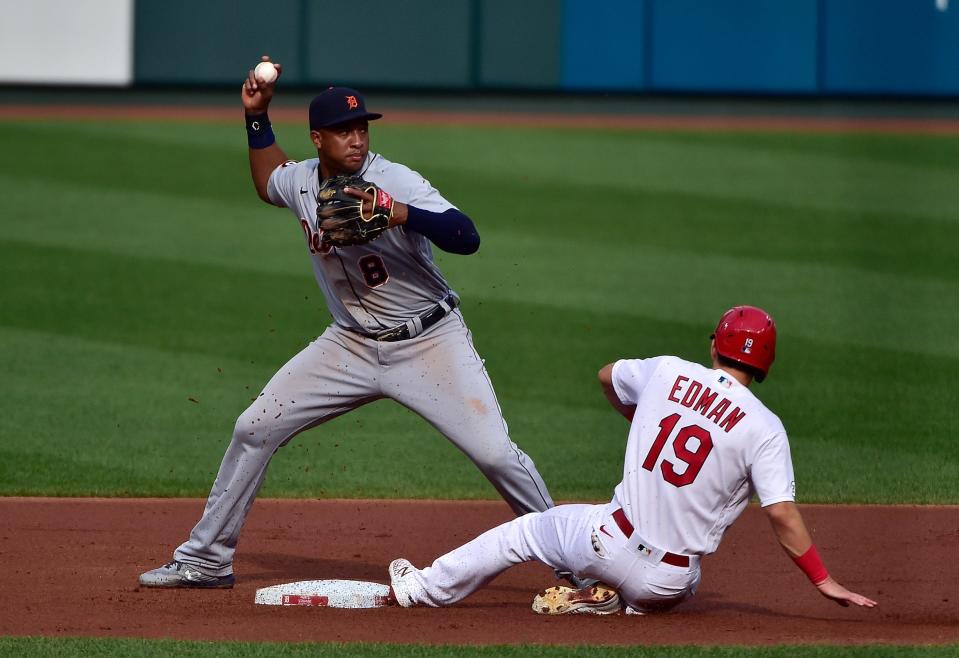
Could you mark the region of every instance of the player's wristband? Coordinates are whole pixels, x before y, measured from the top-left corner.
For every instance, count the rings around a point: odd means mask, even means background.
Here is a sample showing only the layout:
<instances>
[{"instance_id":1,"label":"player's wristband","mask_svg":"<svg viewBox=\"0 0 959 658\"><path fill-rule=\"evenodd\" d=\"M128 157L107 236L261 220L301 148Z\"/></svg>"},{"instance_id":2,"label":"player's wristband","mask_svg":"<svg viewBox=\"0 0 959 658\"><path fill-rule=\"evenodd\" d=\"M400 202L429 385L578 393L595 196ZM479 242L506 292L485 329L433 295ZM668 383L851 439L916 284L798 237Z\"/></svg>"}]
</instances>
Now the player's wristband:
<instances>
[{"instance_id":1,"label":"player's wristband","mask_svg":"<svg viewBox=\"0 0 959 658\"><path fill-rule=\"evenodd\" d=\"M261 149L266 148L275 143L275 136L267 113L263 113L254 115L247 114L245 117L249 148L254 149Z\"/></svg>"},{"instance_id":2,"label":"player's wristband","mask_svg":"<svg viewBox=\"0 0 959 658\"><path fill-rule=\"evenodd\" d=\"M814 543L807 551L800 556L792 558L796 564L805 574L813 584L818 586L828 579L829 575L824 565L821 560Z\"/></svg>"}]
</instances>

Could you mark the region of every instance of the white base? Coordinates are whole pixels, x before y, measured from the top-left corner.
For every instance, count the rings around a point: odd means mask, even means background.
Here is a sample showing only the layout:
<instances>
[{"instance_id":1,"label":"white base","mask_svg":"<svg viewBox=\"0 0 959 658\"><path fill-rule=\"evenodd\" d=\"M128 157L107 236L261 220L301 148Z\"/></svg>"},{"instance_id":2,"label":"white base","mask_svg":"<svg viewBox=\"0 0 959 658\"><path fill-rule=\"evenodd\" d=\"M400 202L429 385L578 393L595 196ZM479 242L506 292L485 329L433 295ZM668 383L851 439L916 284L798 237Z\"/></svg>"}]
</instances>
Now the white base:
<instances>
[{"instance_id":1,"label":"white base","mask_svg":"<svg viewBox=\"0 0 959 658\"><path fill-rule=\"evenodd\" d=\"M342 608L367 608L384 607L389 605L389 586L371 582L348 580L314 580L289 583L258 589L255 596L255 604L291 606L308 606Z\"/></svg>"}]
</instances>

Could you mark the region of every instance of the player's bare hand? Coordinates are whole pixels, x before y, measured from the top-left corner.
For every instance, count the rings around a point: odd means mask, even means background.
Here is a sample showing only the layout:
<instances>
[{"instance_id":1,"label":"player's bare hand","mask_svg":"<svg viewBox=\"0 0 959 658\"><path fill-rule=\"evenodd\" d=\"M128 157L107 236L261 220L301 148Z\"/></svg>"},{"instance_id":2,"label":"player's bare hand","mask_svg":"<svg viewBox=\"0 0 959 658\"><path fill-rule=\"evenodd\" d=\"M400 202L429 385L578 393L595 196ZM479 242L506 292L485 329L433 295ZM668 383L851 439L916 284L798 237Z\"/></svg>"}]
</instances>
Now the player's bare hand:
<instances>
[{"instance_id":1,"label":"player's bare hand","mask_svg":"<svg viewBox=\"0 0 959 658\"><path fill-rule=\"evenodd\" d=\"M347 187L342 190L347 194L363 201L362 211L364 216L370 215L373 211L374 198L372 194L363 190L353 187ZM405 224L408 214L407 205L394 200L392 208L392 214L390 218L389 226L393 227L401 224Z\"/></svg>"},{"instance_id":2,"label":"player's bare hand","mask_svg":"<svg viewBox=\"0 0 959 658\"><path fill-rule=\"evenodd\" d=\"M369 215L372 211L374 199L372 194L356 187L344 187L343 192L355 198L363 200L362 211L363 215Z\"/></svg>"},{"instance_id":3,"label":"player's bare hand","mask_svg":"<svg viewBox=\"0 0 959 658\"><path fill-rule=\"evenodd\" d=\"M266 112L273 95L276 84L282 72L282 65L272 61L267 54L260 58L262 62L271 62L276 70L277 78L269 83L260 82L256 77L253 69L248 71L247 79L243 83L241 95L243 105L248 114Z\"/></svg>"},{"instance_id":4,"label":"player's bare hand","mask_svg":"<svg viewBox=\"0 0 959 658\"><path fill-rule=\"evenodd\" d=\"M866 597L848 590L830 577L825 581L817 585L817 587L822 595L834 601L840 605L846 607L852 604L863 607L871 608L876 606L877 602Z\"/></svg>"}]
</instances>

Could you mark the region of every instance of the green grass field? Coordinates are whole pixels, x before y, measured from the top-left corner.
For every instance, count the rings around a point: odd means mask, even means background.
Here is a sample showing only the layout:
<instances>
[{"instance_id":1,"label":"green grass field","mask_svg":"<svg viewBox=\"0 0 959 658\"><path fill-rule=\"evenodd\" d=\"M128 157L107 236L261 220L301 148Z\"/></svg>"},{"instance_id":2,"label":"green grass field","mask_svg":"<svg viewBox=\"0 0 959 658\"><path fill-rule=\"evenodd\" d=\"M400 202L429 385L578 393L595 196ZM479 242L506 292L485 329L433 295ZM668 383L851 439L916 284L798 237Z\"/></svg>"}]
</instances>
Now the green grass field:
<instances>
[{"instance_id":1,"label":"green grass field","mask_svg":"<svg viewBox=\"0 0 959 658\"><path fill-rule=\"evenodd\" d=\"M959 373L959 184L959 136L669 133L398 126L386 122L373 128L374 149L419 170L476 221L484 242L477 256L438 255L484 356L514 439L534 458L557 500L606 500L621 477L626 425L607 405L595 381L596 370L614 359L670 353L705 362L708 336L722 310L745 302L768 308L779 324L778 361L757 394L782 418L790 434L800 502L959 503L959 454L954 390ZM329 317L313 277L300 229L290 213L259 203L249 182L242 126L199 123L2 121L0 167L0 310L0 372L0 495L206 496L236 417L277 368L328 325ZM276 455L262 497L496 498L487 481L428 424L392 402L381 401L302 435ZM33 655L74 655L76 648L64 641L0 639L0 650ZM303 127L279 123L278 139L291 157L311 157ZM274 655L273 649L172 645L180 655ZM165 644L85 644L84 653L162 654ZM824 655L816 649L783 648L749 655ZM401 655L447 655L447 649L411 648ZM868 649L831 649L827 655L871 655ZM723 649L693 655L722 656Z\"/></svg>"},{"instance_id":2,"label":"green grass field","mask_svg":"<svg viewBox=\"0 0 959 658\"><path fill-rule=\"evenodd\" d=\"M959 375L959 262L953 253L959 240L959 137L933 136L724 134L524 130L501 128L375 125L373 147L420 170L477 222L484 242L477 256L437 255L456 290L500 397L513 437L533 456L558 499L604 500L620 477L626 425L607 406L595 382L596 369L615 358L671 353L703 361L711 325L730 304L753 303L770 309L780 326L779 359L757 394L780 415L790 433L802 502L954 503L959 501L954 383ZM236 126L205 123L80 123L0 122L5 152L0 170L0 267L3 273L0 365L7 381L0 409L0 494L9 495L206 496L237 414L279 366L326 326L329 320L293 216L257 201L248 179L245 146ZM276 457L263 496L495 498L492 488L436 431L400 406L384 400L299 437ZM310 156L302 128L280 124L279 139L293 158ZM428 473L420 465L441 460L449 469Z\"/></svg>"},{"instance_id":3,"label":"green grass field","mask_svg":"<svg viewBox=\"0 0 959 658\"><path fill-rule=\"evenodd\" d=\"M869 658L879 655L891 658L934 658L955 656L956 646L926 647L905 646L849 647L780 646L755 648L743 647L719 647L707 648L691 646L663 647L601 647L589 646L567 647L537 645L499 646L474 646L466 650L456 646L427 646L388 644L330 643L326 644L308 643L290 644L272 643L176 642L163 640L99 639L0 638L0 652L42 658L119 656L138 657L170 656L205 658L297 658L301 657L324 658L459 658L466 655L488 658L526 658L530 656L545 658L562 658L600 655L610 658Z\"/></svg>"}]
</instances>

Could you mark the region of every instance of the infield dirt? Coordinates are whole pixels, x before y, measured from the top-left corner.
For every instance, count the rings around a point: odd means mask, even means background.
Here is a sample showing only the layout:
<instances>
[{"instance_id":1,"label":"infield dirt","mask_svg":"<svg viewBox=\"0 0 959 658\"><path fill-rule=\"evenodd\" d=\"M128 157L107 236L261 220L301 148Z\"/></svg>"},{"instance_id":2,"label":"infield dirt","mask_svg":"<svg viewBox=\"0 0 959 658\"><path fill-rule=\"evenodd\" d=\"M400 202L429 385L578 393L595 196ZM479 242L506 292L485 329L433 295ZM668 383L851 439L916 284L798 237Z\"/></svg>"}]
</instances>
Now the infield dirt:
<instances>
[{"instance_id":1,"label":"infield dirt","mask_svg":"<svg viewBox=\"0 0 959 658\"><path fill-rule=\"evenodd\" d=\"M386 565L402 555L418 566L512 516L503 502L465 501L258 500L242 534L235 565L238 585L232 590L154 590L137 587L138 573L167 561L201 514L204 502L196 499L100 499L0 498L0 559L5 567L0 572L0 636L96 636L261 641L352 641L461 644L539 643L556 644L784 644L953 643L959 641L959 606L955 593L959 584L959 507L877 506L802 506L803 512L829 569L846 585L880 601L875 610L841 608L819 596L779 548L760 510L752 505L728 533L717 553L704 559L700 593L673 612L657 616L543 617L529 610L534 593L557 582L549 569L539 564L521 565L500 576L488 587L452 608L344 610L253 605L255 589L289 581L338 578L386 582Z\"/></svg>"}]
</instances>

